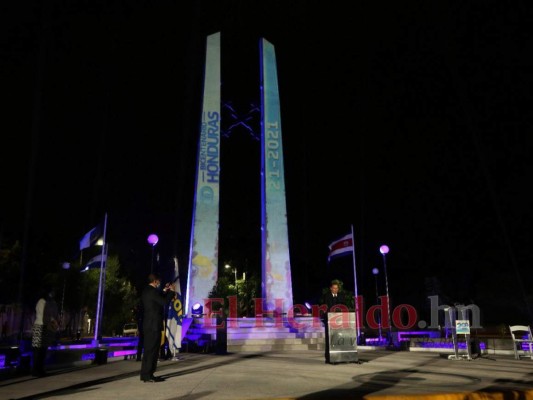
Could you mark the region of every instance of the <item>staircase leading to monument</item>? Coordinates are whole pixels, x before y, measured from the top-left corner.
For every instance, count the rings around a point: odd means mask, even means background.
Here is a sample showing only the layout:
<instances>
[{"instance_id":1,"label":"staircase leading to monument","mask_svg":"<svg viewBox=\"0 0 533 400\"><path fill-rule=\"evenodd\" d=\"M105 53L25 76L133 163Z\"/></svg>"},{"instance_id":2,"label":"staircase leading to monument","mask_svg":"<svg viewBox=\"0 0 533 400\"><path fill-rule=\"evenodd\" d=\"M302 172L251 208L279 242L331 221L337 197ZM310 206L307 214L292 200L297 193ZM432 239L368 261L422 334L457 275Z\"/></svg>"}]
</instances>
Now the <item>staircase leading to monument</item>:
<instances>
[{"instance_id":1,"label":"staircase leading to monument","mask_svg":"<svg viewBox=\"0 0 533 400\"><path fill-rule=\"evenodd\" d=\"M325 331L321 319L313 317L302 317L288 318L284 317L270 318L259 317L257 318L229 318L225 321L227 325L225 331L222 327L217 328L217 323L216 319L195 318L185 336L187 341L195 343L202 348L210 347L216 341L217 333L222 336L226 335L227 352L312 350L319 350L324 349Z\"/></svg>"}]
</instances>

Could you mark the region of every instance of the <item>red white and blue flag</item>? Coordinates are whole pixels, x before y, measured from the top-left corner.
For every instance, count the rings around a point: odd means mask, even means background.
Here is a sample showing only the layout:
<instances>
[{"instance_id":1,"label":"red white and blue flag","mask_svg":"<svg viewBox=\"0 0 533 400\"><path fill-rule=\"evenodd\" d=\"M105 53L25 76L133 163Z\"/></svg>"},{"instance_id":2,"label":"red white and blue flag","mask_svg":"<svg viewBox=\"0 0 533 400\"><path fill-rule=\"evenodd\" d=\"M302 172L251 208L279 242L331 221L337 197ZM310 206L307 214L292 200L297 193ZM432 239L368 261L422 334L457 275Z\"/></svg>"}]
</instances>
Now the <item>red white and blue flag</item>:
<instances>
[{"instance_id":1,"label":"red white and blue flag","mask_svg":"<svg viewBox=\"0 0 533 400\"><path fill-rule=\"evenodd\" d=\"M351 233L350 233L332 242L329 246L329 254L328 261L334 258L344 255L353 254L353 237Z\"/></svg>"}]
</instances>

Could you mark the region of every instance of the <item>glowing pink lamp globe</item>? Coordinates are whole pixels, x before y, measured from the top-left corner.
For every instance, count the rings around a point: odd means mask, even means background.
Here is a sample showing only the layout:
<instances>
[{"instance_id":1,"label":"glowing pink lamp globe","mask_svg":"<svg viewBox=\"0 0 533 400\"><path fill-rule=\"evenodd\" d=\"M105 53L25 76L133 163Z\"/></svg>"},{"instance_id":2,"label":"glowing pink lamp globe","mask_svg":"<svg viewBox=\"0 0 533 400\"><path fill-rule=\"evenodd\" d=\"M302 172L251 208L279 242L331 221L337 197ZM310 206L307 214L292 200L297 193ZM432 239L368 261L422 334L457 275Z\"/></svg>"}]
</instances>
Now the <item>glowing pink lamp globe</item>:
<instances>
[{"instance_id":1,"label":"glowing pink lamp globe","mask_svg":"<svg viewBox=\"0 0 533 400\"><path fill-rule=\"evenodd\" d=\"M158 236L155 234L150 234L147 239L148 243L152 246L155 246L158 242Z\"/></svg>"},{"instance_id":2,"label":"glowing pink lamp globe","mask_svg":"<svg viewBox=\"0 0 533 400\"><path fill-rule=\"evenodd\" d=\"M382 245L379 250L382 255L386 255L389 251L389 247L386 245Z\"/></svg>"}]
</instances>

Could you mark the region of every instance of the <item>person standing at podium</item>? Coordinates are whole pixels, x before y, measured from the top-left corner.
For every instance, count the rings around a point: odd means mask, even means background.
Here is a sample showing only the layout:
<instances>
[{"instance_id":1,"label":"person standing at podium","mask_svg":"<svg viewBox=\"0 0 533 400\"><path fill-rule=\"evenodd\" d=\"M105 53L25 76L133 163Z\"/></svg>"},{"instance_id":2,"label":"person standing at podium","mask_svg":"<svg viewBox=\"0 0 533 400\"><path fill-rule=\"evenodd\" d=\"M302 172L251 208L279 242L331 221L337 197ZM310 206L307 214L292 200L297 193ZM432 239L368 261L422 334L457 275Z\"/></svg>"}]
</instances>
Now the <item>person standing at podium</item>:
<instances>
[{"instance_id":1,"label":"person standing at podium","mask_svg":"<svg viewBox=\"0 0 533 400\"><path fill-rule=\"evenodd\" d=\"M329 291L324 296L324 300L327 307L327 312L331 312L333 307L340 305L346 305L346 300L345 296L343 292L339 290L339 284L335 280L330 283ZM341 311L340 309L335 311Z\"/></svg>"},{"instance_id":2,"label":"person standing at podium","mask_svg":"<svg viewBox=\"0 0 533 400\"><path fill-rule=\"evenodd\" d=\"M330 364L330 342L328 320L328 312L338 312L347 311L346 306L346 299L344 293L340 289L339 281L334 280L330 282L329 291L326 291L323 295L323 304L327 305L327 309L323 316L323 321L325 328L325 362Z\"/></svg>"}]
</instances>

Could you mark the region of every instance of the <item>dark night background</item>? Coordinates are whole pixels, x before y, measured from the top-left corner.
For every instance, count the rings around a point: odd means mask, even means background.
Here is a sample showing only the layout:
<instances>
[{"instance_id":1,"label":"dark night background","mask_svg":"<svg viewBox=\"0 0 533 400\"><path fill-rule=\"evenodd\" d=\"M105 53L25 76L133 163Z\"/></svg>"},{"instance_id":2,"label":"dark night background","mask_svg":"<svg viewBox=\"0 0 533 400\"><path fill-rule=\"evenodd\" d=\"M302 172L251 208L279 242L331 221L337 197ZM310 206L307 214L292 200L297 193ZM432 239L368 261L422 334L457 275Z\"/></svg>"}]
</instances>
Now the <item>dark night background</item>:
<instances>
[{"instance_id":1,"label":"dark night background","mask_svg":"<svg viewBox=\"0 0 533 400\"><path fill-rule=\"evenodd\" d=\"M504 3L492 1L363 3L304 1L193 1L51 1L2 2L0 14L2 113L0 244L3 249L18 239L27 246L26 276L38 276L45 268L55 268L75 255L79 239L108 213L110 251L119 254L121 265L138 285L149 271L151 250L145 239L151 232L159 235L157 268L167 274L173 270L172 257L178 256L182 286L186 283L206 35L221 31L223 98L242 116L259 103L259 37L264 37L276 46L284 144L288 222L295 303L316 299L331 278L340 278L353 291L353 266L350 256L327 264L328 244L354 227L359 291L368 306L375 303L373 268L384 269L378 246L385 243L390 247L387 265L392 306L406 302L421 310L428 295L440 294L442 301L479 305L486 323L533 323L528 307L532 302L532 197L529 186L532 180L532 9L523 2ZM219 260L222 267L227 261L249 275L260 276L259 142L244 128L235 128L223 141ZM226 112L223 131L231 120ZM251 124L259 132L257 116ZM383 294L383 273L378 281Z\"/></svg>"}]
</instances>

